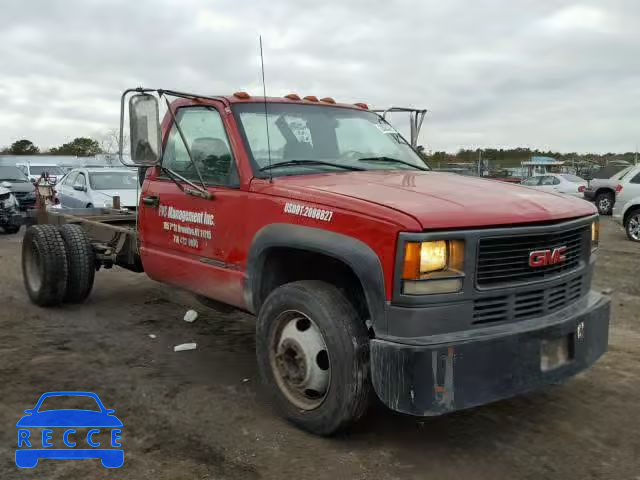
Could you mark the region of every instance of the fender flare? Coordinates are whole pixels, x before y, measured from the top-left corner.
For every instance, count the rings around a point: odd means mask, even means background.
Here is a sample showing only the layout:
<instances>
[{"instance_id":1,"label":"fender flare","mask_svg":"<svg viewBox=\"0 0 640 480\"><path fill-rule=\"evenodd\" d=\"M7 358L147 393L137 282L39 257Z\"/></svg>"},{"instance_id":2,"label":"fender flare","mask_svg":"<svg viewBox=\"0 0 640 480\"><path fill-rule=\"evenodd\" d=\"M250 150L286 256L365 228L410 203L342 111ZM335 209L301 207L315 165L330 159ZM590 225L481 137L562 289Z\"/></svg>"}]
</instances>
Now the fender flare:
<instances>
[{"instance_id":1,"label":"fender flare","mask_svg":"<svg viewBox=\"0 0 640 480\"><path fill-rule=\"evenodd\" d=\"M365 243L352 237L329 231L311 227L278 223L268 225L257 232L250 247L247 263L245 289L245 297L246 305L252 313L257 314L259 310L258 299L254 292L258 291L266 257L264 253L269 249L275 247L288 247L323 254L334 258L342 262L352 270L361 282L375 331L386 331L386 298L382 266L379 258L375 252Z\"/></svg>"}]
</instances>

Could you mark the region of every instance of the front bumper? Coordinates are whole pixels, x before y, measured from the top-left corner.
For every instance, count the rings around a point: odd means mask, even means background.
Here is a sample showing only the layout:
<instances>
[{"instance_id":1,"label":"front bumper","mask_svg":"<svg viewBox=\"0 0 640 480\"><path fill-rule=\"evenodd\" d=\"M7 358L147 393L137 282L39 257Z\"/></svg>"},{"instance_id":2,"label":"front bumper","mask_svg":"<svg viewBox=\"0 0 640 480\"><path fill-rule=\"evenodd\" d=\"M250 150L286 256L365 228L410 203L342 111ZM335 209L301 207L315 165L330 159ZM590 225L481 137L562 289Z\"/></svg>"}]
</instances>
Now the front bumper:
<instances>
[{"instance_id":1,"label":"front bumper","mask_svg":"<svg viewBox=\"0 0 640 480\"><path fill-rule=\"evenodd\" d=\"M592 291L578 301L561 310L542 317L483 328L427 337L402 339L403 344L392 340L373 339L371 345L371 363L373 386L380 400L393 410L417 416L432 416L480 405L521 394L566 379L591 366L607 349L610 306L609 299ZM544 371L541 366L542 341L568 338L570 357L567 362L556 368Z\"/></svg>"}]
</instances>

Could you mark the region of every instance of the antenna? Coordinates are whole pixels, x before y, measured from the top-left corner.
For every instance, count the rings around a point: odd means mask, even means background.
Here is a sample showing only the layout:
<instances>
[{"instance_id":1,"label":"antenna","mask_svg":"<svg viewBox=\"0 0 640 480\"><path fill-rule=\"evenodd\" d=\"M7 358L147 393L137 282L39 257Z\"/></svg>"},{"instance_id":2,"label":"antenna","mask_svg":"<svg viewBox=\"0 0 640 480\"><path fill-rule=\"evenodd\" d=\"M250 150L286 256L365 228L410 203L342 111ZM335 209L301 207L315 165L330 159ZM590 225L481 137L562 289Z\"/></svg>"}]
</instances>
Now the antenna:
<instances>
[{"instance_id":1,"label":"antenna","mask_svg":"<svg viewBox=\"0 0 640 480\"><path fill-rule=\"evenodd\" d=\"M268 164L271 168L271 159L270 140L268 122L267 102L266 91L265 75L264 68L263 49L262 38L260 34L259 39L260 50L261 68L262 79L263 93L264 105L265 121L267 141L268 153ZM273 182L272 170L273 169L269 168L269 181Z\"/></svg>"}]
</instances>

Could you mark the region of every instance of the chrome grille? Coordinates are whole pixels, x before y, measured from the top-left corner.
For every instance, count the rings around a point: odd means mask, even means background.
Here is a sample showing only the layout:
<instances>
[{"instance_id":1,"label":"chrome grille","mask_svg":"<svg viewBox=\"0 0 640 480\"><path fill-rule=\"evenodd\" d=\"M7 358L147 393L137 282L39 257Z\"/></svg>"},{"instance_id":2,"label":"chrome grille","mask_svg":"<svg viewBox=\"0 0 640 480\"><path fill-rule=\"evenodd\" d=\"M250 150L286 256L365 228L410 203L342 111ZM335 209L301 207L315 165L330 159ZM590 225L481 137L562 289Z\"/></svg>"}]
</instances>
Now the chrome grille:
<instances>
[{"instance_id":1,"label":"chrome grille","mask_svg":"<svg viewBox=\"0 0 640 480\"><path fill-rule=\"evenodd\" d=\"M509 284L523 283L552 277L559 273L572 270L578 267L588 236L589 227L580 227L565 231L501 237L483 238L479 240L476 279L478 287L491 287ZM566 259L563 263L534 268L529 266L529 254L533 251L552 249L566 247L565 255Z\"/></svg>"},{"instance_id":2,"label":"chrome grille","mask_svg":"<svg viewBox=\"0 0 640 480\"><path fill-rule=\"evenodd\" d=\"M579 299L583 293L583 277L579 276L563 283L547 288L514 293L509 295L504 295L481 298L474 301L473 318L472 324L482 324L500 322L512 320L522 320L548 314L561 309Z\"/></svg>"}]
</instances>

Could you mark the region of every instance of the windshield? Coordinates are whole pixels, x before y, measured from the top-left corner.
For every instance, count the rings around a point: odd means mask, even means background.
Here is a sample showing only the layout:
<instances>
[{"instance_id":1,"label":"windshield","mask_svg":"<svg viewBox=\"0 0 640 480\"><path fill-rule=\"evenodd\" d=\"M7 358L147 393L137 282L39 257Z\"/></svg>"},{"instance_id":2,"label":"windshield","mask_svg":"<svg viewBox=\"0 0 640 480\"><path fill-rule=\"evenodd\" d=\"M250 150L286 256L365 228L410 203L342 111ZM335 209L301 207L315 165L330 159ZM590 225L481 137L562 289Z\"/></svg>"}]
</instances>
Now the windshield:
<instances>
[{"instance_id":1,"label":"windshield","mask_svg":"<svg viewBox=\"0 0 640 480\"><path fill-rule=\"evenodd\" d=\"M377 115L371 112L336 107L309 105L269 103L267 109L267 118L265 123L265 105L261 103L248 103L234 105L234 111L243 131L247 146L258 169L268 167L270 149L272 165L282 162L293 162L285 168L274 168L270 171L274 176L283 175L315 173L319 171L342 171L348 169L361 170L400 169L423 170L428 168L425 162L409 145L399 133ZM301 160L308 161L304 164L294 163ZM267 140L267 125L268 123L269 144Z\"/></svg>"},{"instance_id":2,"label":"windshield","mask_svg":"<svg viewBox=\"0 0 640 480\"><path fill-rule=\"evenodd\" d=\"M88 175L92 190L112 190L135 189L137 186L137 177L135 173L131 172L93 172Z\"/></svg>"},{"instance_id":3,"label":"windshield","mask_svg":"<svg viewBox=\"0 0 640 480\"><path fill-rule=\"evenodd\" d=\"M59 176L64 175L64 171L60 167L52 165L30 165L29 167L30 175L35 176L39 176L46 172L51 176Z\"/></svg>"},{"instance_id":4,"label":"windshield","mask_svg":"<svg viewBox=\"0 0 640 480\"><path fill-rule=\"evenodd\" d=\"M631 166L624 170L623 170L622 174L618 177L618 180L621 180L625 178L630 172L634 171L634 166Z\"/></svg>"},{"instance_id":5,"label":"windshield","mask_svg":"<svg viewBox=\"0 0 640 480\"><path fill-rule=\"evenodd\" d=\"M565 179L570 182L576 183L580 183L586 181L583 179L575 175L569 174L562 174L561 176Z\"/></svg>"},{"instance_id":6,"label":"windshield","mask_svg":"<svg viewBox=\"0 0 640 480\"><path fill-rule=\"evenodd\" d=\"M0 166L0 180L7 181L19 181L24 182L29 181L27 176L17 167L13 166Z\"/></svg>"}]
</instances>

